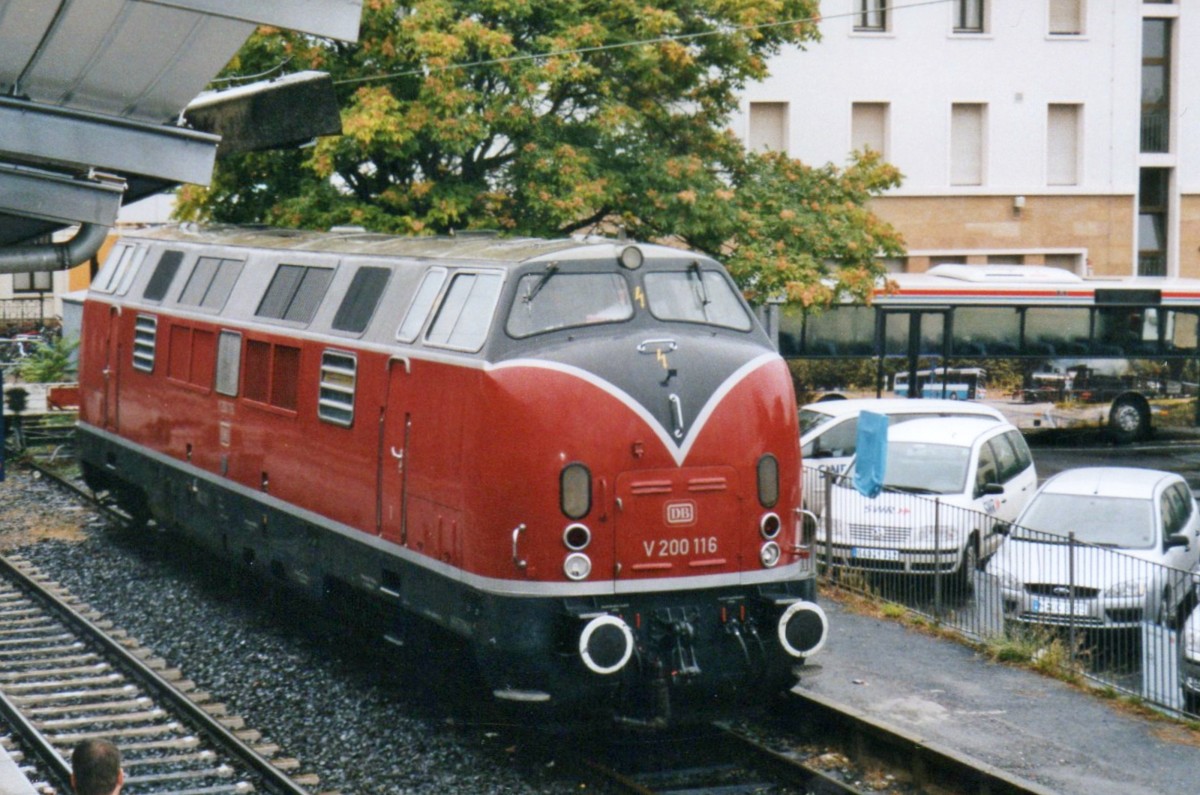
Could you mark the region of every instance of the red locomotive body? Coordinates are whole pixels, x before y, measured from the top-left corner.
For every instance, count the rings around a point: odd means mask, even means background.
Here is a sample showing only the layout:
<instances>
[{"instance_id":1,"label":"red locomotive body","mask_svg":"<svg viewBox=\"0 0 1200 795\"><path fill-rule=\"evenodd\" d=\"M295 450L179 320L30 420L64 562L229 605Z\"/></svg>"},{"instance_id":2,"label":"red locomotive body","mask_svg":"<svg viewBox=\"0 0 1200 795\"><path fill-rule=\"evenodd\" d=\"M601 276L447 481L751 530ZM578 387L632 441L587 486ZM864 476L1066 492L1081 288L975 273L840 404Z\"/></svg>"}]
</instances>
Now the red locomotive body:
<instances>
[{"instance_id":1,"label":"red locomotive body","mask_svg":"<svg viewBox=\"0 0 1200 795\"><path fill-rule=\"evenodd\" d=\"M706 703L723 693L759 694L794 682L794 666L823 645L827 623L814 599L814 565L801 516L797 417L789 372L718 263L680 250L595 239L547 241L476 236L408 239L372 235L168 227L123 240L98 275L84 307L79 438L85 478L138 517L184 530L217 552L319 596L334 591L371 597L398 617L419 614L467 640L497 699L656 720L693 698Z\"/></svg>"}]
</instances>

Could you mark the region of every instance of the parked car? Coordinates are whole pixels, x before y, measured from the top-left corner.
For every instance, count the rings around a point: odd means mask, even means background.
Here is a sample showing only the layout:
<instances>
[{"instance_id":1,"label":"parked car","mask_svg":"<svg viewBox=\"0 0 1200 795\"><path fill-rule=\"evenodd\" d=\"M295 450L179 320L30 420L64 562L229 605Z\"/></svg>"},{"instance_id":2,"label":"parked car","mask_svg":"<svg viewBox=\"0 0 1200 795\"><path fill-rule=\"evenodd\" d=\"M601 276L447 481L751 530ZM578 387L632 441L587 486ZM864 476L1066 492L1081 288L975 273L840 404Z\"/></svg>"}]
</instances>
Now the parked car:
<instances>
[{"instance_id":1,"label":"parked car","mask_svg":"<svg viewBox=\"0 0 1200 795\"><path fill-rule=\"evenodd\" d=\"M856 453L858 417L863 410L888 416L890 424L916 419L935 417L982 417L1004 422L1004 416L999 410L984 404L948 399L917 399L883 398L831 400L807 404L799 412L804 489L803 501L806 508L818 515L824 508L824 482L820 472L842 473Z\"/></svg>"},{"instance_id":2,"label":"parked car","mask_svg":"<svg viewBox=\"0 0 1200 795\"><path fill-rule=\"evenodd\" d=\"M1200 558L1200 521L1193 496L1184 478L1172 472L1125 467L1090 467L1063 471L1043 484L1017 519L986 570L998 579L1006 619L1032 624L1111 628L1138 627L1144 620L1171 624L1192 600L1194 568ZM1074 534L1076 545L1069 544L1069 534Z\"/></svg>"},{"instance_id":3,"label":"parked car","mask_svg":"<svg viewBox=\"0 0 1200 795\"><path fill-rule=\"evenodd\" d=\"M981 561L994 551L1002 539L997 526L1013 520L1036 490L1037 476L1032 456L1020 432L1009 423L991 418L944 417L911 420L889 427L883 492L871 499L853 488L854 465L847 470L848 477L833 488L828 520L833 533L826 543L824 521L818 525L819 555L829 551L834 565L914 574L955 573L966 583Z\"/></svg>"}]
</instances>

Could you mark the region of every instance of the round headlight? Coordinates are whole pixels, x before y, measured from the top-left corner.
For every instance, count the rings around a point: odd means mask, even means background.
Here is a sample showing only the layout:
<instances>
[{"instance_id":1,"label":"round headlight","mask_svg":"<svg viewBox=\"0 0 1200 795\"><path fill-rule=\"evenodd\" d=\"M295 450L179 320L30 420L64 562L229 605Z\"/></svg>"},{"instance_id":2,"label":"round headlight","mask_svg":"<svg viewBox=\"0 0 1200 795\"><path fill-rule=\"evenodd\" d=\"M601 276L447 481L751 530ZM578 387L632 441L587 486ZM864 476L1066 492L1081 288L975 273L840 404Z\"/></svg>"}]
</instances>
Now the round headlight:
<instances>
[{"instance_id":1,"label":"round headlight","mask_svg":"<svg viewBox=\"0 0 1200 795\"><path fill-rule=\"evenodd\" d=\"M781 529L781 521L779 516L772 512L764 515L760 521L760 532L765 539L774 539L779 533Z\"/></svg>"},{"instance_id":2,"label":"round headlight","mask_svg":"<svg viewBox=\"0 0 1200 795\"><path fill-rule=\"evenodd\" d=\"M590 530L583 524L575 523L570 525L564 530L563 539L565 544L569 549L577 551L585 548L589 545L591 538Z\"/></svg>"},{"instance_id":3,"label":"round headlight","mask_svg":"<svg viewBox=\"0 0 1200 795\"><path fill-rule=\"evenodd\" d=\"M773 567L778 564L781 557L781 550L778 544L773 541L769 541L763 544L760 550L760 560L763 566L769 568Z\"/></svg>"},{"instance_id":4,"label":"round headlight","mask_svg":"<svg viewBox=\"0 0 1200 795\"><path fill-rule=\"evenodd\" d=\"M634 270L638 268L643 264L644 258L643 252L636 246L631 245L622 249L618 257L620 263L625 269Z\"/></svg>"},{"instance_id":5,"label":"round headlight","mask_svg":"<svg viewBox=\"0 0 1200 795\"><path fill-rule=\"evenodd\" d=\"M566 576L573 581L579 581L587 578L590 574L592 567L590 559L587 555L579 552L575 552L567 556L564 562L563 569Z\"/></svg>"}]
</instances>

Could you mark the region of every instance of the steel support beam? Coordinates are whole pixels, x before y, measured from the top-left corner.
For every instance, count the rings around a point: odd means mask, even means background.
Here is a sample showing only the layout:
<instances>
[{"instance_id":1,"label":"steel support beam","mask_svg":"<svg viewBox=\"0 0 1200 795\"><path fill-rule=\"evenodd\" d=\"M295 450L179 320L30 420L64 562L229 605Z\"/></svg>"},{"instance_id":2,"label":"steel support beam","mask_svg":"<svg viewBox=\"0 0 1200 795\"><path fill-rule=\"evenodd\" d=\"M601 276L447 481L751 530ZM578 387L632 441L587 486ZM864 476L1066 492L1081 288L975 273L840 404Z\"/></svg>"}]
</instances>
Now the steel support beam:
<instances>
[{"instance_id":1,"label":"steel support beam","mask_svg":"<svg viewBox=\"0 0 1200 795\"><path fill-rule=\"evenodd\" d=\"M358 37L362 0L139 0L144 2L225 17L242 21L281 27L301 32L348 41L355 41Z\"/></svg>"},{"instance_id":2,"label":"steel support beam","mask_svg":"<svg viewBox=\"0 0 1200 795\"><path fill-rule=\"evenodd\" d=\"M8 98L0 98L0 157L26 163L60 164L79 171L92 167L105 171L154 177L170 182L208 185L220 137L184 128L149 124Z\"/></svg>"},{"instance_id":3,"label":"steel support beam","mask_svg":"<svg viewBox=\"0 0 1200 795\"><path fill-rule=\"evenodd\" d=\"M114 226L124 191L124 184L104 181L72 179L63 175L31 169L19 168L0 164L0 213L43 219L67 225L79 222L104 226Z\"/></svg>"}]
</instances>

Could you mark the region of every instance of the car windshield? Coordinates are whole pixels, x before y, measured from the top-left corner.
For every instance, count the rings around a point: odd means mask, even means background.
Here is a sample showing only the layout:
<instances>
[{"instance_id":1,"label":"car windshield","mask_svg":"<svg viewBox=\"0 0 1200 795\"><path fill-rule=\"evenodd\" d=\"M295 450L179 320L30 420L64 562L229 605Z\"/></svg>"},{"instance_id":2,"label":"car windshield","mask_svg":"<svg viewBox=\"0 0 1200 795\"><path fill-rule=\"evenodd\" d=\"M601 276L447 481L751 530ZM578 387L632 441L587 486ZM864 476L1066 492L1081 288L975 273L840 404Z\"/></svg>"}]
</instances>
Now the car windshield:
<instances>
[{"instance_id":1,"label":"car windshield","mask_svg":"<svg viewBox=\"0 0 1200 795\"><path fill-rule=\"evenodd\" d=\"M1153 505L1150 500L1144 499L1108 497L1096 495L1077 495L1042 493L1033 499L1019 520L1020 527L1013 527L1012 537L1027 540L1048 540L1043 533L1065 538L1073 532L1079 542L1130 549L1151 548L1157 541Z\"/></svg>"},{"instance_id":2,"label":"car windshield","mask_svg":"<svg viewBox=\"0 0 1200 795\"><path fill-rule=\"evenodd\" d=\"M935 444L920 442L893 442L889 441L884 486L895 490L923 494L959 494L964 491L970 459L970 448L954 445ZM848 485L853 483L853 477L842 482ZM850 475L854 474L852 465Z\"/></svg>"},{"instance_id":3,"label":"car windshield","mask_svg":"<svg viewBox=\"0 0 1200 795\"><path fill-rule=\"evenodd\" d=\"M695 322L747 331L752 328L751 318L743 306L729 281L718 271L702 270L697 264L683 271L664 271L647 273L643 279L651 313L659 320Z\"/></svg>"},{"instance_id":4,"label":"car windshield","mask_svg":"<svg viewBox=\"0 0 1200 795\"><path fill-rule=\"evenodd\" d=\"M619 273L561 273L551 266L542 271L524 275L519 281L516 298L507 319L506 330L511 337L520 338L564 328L618 322L630 319L634 311L627 282Z\"/></svg>"},{"instance_id":5,"label":"car windshield","mask_svg":"<svg viewBox=\"0 0 1200 795\"><path fill-rule=\"evenodd\" d=\"M809 409L801 409L799 413L800 434L803 436L810 431L819 427L831 421L834 418L827 414Z\"/></svg>"}]
</instances>

